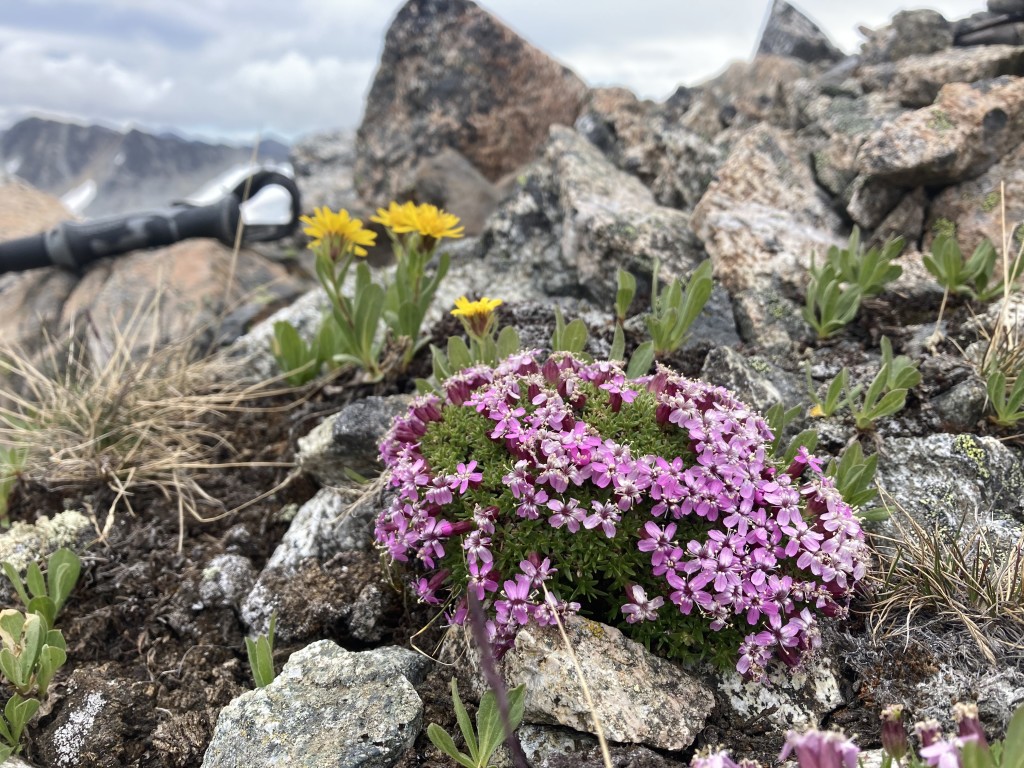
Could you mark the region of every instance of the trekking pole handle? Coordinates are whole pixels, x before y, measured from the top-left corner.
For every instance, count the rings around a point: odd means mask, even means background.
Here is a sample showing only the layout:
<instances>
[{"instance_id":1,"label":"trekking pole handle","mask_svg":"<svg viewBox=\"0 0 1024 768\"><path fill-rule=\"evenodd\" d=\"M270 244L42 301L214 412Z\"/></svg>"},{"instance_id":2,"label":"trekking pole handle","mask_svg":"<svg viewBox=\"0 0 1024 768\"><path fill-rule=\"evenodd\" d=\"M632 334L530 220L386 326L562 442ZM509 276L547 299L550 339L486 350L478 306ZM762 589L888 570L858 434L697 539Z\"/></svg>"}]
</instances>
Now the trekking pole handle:
<instances>
[{"instance_id":1,"label":"trekking pole handle","mask_svg":"<svg viewBox=\"0 0 1024 768\"><path fill-rule=\"evenodd\" d=\"M62 222L47 232L7 242L0 243L0 273L50 266L58 266L77 271L99 259L139 249L170 245L184 239L198 237L215 238L229 247L234 245L240 215L238 197L227 195L220 200L207 206L176 206L163 210L120 216L111 216L83 222Z\"/></svg>"}]
</instances>

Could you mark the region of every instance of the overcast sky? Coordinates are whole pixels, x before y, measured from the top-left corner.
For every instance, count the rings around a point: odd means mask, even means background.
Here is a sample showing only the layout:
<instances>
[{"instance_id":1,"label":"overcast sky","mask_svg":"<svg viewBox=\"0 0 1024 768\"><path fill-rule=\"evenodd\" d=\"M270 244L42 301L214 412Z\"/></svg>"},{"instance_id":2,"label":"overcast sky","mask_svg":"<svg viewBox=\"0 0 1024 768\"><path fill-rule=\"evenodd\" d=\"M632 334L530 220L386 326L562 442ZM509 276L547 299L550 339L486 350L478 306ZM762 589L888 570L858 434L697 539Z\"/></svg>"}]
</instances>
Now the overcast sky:
<instances>
[{"instance_id":1,"label":"overcast sky","mask_svg":"<svg viewBox=\"0 0 1024 768\"><path fill-rule=\"evenodd\" d=\"M388 24L402 3L393 0L0 0L0 127L31 113L59 114L83 120L179 131L189 135L249 141L260 131L289 139L314 132L358 125ZM641 96L662 100L681 84L692 85L722 70L731 61L751 56L769 0L485 0L481 4L528 40L572 68L591 85L625 85ZM840 48L855 53L860 41L857 25L881 26L901 7L920 7L895 0L797 0L796 4L823 27ZM954 19L984 9L984 0L933 0L923 3Z\"/></svg>"}]
</instances>

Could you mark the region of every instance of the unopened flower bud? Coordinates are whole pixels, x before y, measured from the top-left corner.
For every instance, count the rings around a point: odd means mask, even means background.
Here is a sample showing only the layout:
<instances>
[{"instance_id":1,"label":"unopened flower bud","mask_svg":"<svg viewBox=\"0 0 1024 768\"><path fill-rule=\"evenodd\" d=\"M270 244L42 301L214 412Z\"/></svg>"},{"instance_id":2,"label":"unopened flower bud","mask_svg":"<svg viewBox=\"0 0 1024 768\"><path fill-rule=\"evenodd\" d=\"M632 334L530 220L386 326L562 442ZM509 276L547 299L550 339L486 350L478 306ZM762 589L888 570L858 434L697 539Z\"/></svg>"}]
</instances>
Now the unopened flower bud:
<instances>
[{"instance_id":1,"label":"unopened flower bud","mask_svg":"<svg viewBox=\"0 0 1024 768\"><path fill-rule=\"evenodd\" d=\"M902 705L892 705L883 709L881 716L882 725L881 734L882 747L895 761L900 761L907 753L909 748L908 737L903 721L903 715L904 709Z\"/></svg>"},{"instance_id":2,"label":"unopened flower bud","mask_svg":"<svg viewBox=\"0 0 1024 768\"><path fill-rule=\"evenodd\" d=\"M939 722L933 718L916 723L914 727L914 731L921 743L922 749L930 746L938 740L941 736L941 726Z\"/></svg>"},{"instance_id":3,"label":"unopened flower bud","mask_svg":"<svg viewBox=\"0 0 1024 768\"><path fill-rule=\"evenodd\" d=\"M979 720L977 703L956 703L953 708L954 717L958 724L960 737L964 739L976 739L980 747L988 744L984 730Z\"/></svg>"}]
</instances>

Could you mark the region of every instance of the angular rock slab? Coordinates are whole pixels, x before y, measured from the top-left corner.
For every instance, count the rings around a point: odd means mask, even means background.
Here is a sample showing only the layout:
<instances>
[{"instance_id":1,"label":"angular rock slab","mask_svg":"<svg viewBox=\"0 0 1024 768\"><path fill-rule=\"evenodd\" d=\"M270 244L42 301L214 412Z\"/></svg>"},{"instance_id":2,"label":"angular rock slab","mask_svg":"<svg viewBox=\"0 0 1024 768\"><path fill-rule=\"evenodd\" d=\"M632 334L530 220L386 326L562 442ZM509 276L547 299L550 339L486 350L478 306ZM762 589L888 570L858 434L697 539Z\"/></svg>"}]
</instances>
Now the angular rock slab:
<instances>
[{"instance_id":1,"label":"angular rock slab","mask_svg":"<svg viewBox=\"0 0 1024 768\"><path fill-rule=\"evenodd\" d=\"M932 53L911 55L894 64L886 64L863 67L858 75L867 92L883 89L906 106L918 108L932 104L943 86L949 83L971 83L1003 76L1024 74L1024 47L1007 45L992 45L944 50Z\"/></svg>"},{"instance_id":2,"label":"angular rock slab","mask_svg":"<svg viewBox=\"0 0 1024 768\"><path fill-rule=\"evenodd\" d=\"M897 186L948 185L981 174L1020 142L1024 126L1024 77L1001 77L971 84L953 83L942 87L935 105L903 115L874 133L861 145L857 159L858 169L865 177Z\"/></svg>"},{"instance_id":3,"label":"angular rock slab","mask_svg":"<svg viewBox=\"0 0 1024 768\"><path fill-rule=\"evenodd\" d=\"M277 677L269 686L244 693L222 710L202 768L260 768L272 766L346 766L352 768L391 768L414 742L421 728L423 704L409 680L403 674L404 656L416 656L412 651L394 648L352 653L327 640L316 642L293 654Z\"/></svg>"},{"instance_id":4,"label":"angular rock slab","mask_svg":"<svg viewBox=\"0 0 1024 768\"><path fill-rule=\"evenodd\" d=\"M594 700L596 712L608 740L642 744L660 749L682 750L692 743L714 706L714 695L703 683L676 664L653 655L615 628L573 616L564 621L565 629ZM508 687L526 684L525 723L556 724L589 733L594 732L593 721L569 653L556 627L529 626L519 631L514 648L503 657L500 667ZM446 638L447 651L470 666L477 665L477 654L466 650L464 630L455 627ZM483 693L481 675L474 675L477 696Z\"/></svg>"},{"instance_id":5,"label":"angular rock slab","mask_svg":"<svg viewBox=\"0 0 1024 768\"><path fill-rule=\"evenodd\" d=\"M546 138L550 124L572 125L586 97L587 87L573 72L534 47L470 0L409 0L399 11L387 33L380 64L367 99L365 114L357 134L354 176L359 194L370 203L381 203L412 188L416 166L420 160L450 146L466 157L491 182L531 160Z\"/></svg>"},{"instance_id":6,"label":"angular rock slab","mask_svg":"<svg viewBox=\"0 0 1024 768\"><path fill-rule=\"evenodd\" d=\"M833 61L843 58L844 54L832 43L824 32L808 18L785 0L774 0L757 49L757 54L770 54L790 56L809 62Z\"/></svg>"},{"instance_id":7,"label":"angular rock slab","mask_svg":"<svg viewBox=\"0 0 1024 768\"><path fill-rule=\"evenodd\" d=\"M738 141L694 211L691 224L714 262L716 276L730 292L767 285L774 276L784 281L803 286L813 252L823 258L829 246L843 244L838 234L842 224L826 197L817 187L808 160L808 152L791 133L765 125L759 125L748 132Z\"/></svg>"}]
</instances>

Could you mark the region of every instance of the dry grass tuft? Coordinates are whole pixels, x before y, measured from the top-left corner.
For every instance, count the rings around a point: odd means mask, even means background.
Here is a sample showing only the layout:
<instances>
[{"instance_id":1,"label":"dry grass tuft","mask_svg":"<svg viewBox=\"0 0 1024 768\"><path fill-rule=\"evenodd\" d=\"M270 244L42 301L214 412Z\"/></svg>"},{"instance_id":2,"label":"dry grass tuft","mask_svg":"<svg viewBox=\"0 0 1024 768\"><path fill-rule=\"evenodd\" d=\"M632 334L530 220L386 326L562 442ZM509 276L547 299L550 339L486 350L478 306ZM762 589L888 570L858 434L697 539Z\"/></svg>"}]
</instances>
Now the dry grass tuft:
<instances>
[{"instance_id":1,"label":"dry grass tuft","mask_svg":"<svg viewBox=\"0 0 1024 768\"><path fill-rule=\"evenodd\" d=\"M107 534L120 507L133 514L131 498L140 489L154 489L177 504L182 543L185 515L206 522L230 512L204 489L204 482L214 471L243 466L291 466L282 462L232 462L237 453L224 434L215 426L238 412L258 410L256 399L288 391L272 382L242 385L245 362L216 357L196 358L192 338L159 347L151 343L140 356L138 333L127 331L101 361L92 360L86 346L71 336L60 351L51 343L50 352L35 360L18 348L0 351L0 434L0 451L18 451L23 458L20 477L48 489L88 488L103 482L117 494L108 511L94 510L99 536ZM143 328L141 319L131 327Z\"/></svg>"},{"instance_id":2,"label":"dry grass tuft","mask_svg":"<svg viewBox=\"0 0 1024 768\"><path fill-rule=\"evenodd\" d=\"M949 531L936 528L929 531L887 496L886 501L896 533L893 537L871 535L871 542L880 563L869 577L871 605L868 621L874 640L904 636L909 641L912 632L921 622L959 625L964 628L990 663L1009 658L1024 659L1024 533L1008 549L995 549L982 529Z\"/></svg>"}]
</instances>

